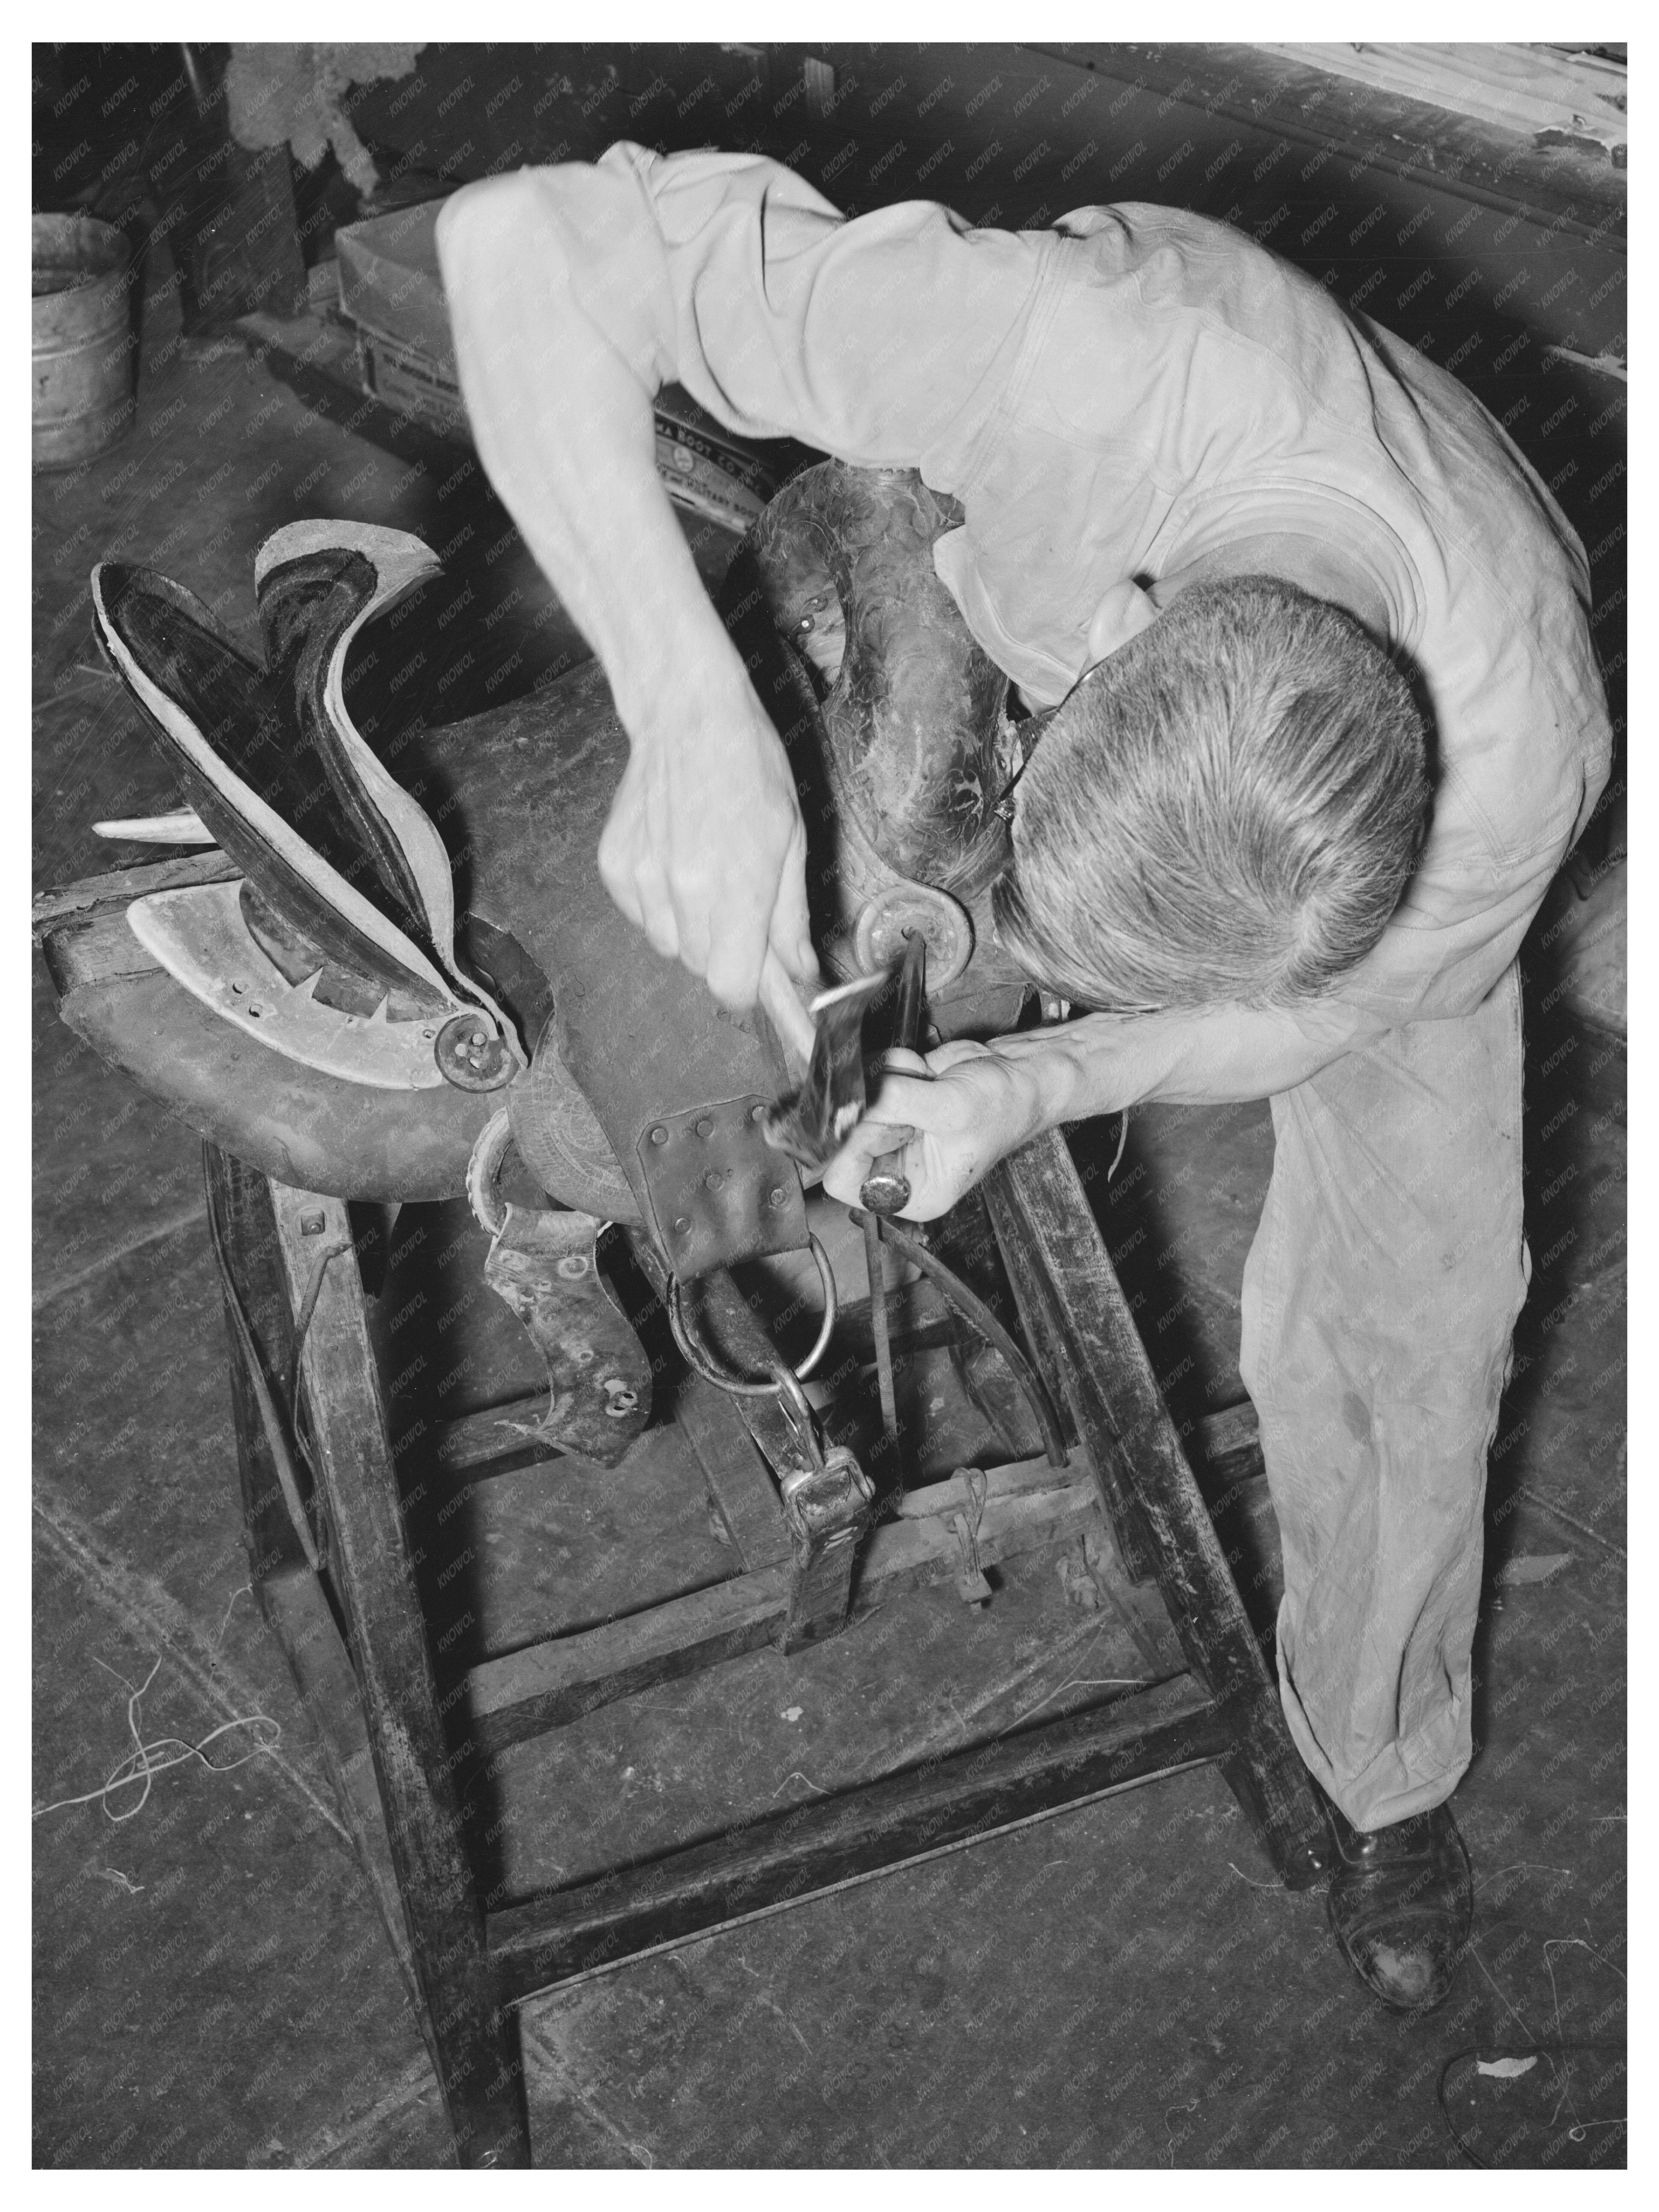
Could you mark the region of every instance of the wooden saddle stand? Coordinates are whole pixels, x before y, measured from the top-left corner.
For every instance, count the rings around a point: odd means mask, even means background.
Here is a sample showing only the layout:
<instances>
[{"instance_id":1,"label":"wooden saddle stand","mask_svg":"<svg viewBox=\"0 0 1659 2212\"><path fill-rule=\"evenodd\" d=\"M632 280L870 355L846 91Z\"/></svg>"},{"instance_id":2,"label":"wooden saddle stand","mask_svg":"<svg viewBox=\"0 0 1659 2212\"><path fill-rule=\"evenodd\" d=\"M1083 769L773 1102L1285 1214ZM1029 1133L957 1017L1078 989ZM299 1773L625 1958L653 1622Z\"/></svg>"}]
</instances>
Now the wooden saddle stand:
<instances>
[{"instance_id":1,"label":"wooden saddle stand","mask_svg":"<svg viewBox=\"0 0 1659 2212\"><path fill-rule=\"evenodd\" d=\"M266 666L243 657L190 596L141 570L96 571L94 625L218 848L91 879L37 901L34 924L69 1025L204 1135L210 1221L224 1285L246 1542L264 1617L288 1655L417 2008L464 2166L527 2165L531 2142L514 2008L568 1978L1200 1763L1218 1764L1284 1883L1307 1887L1328 1863L1325 1819L1062 1136L1050 1133L1006 1161L943 1223L882 1231L931 1300L890 1336L880 1275L834 1327L840 1370L811 1401L738 1284L750 1261L812 1251L836 1302L797 1173L757 1126L787 1068L764 1024L728 1021L681 969L653 956L605 896L592 856L626 749L599 672L580 668L531 700L380 746L395 784L346 712L343 661L359 629L433 572L423 550L394 534L303 524L267 543L257 571ZM986 1567L1087 1535L1100 1592L1135 1644L1146 1685L564 1886L498 1899L482 1866L469 1780L506 1750L638 1692L769 1646L795 1653L930 1582L987 1596ZM911 930L927 937L937 1033L981 1036L1012 1026L1026 989L991 945L983 899L1003 854L994 805L1011 757L1002 691L963 633L956 668L926 670L920 694L956 697L950 731L906 726L906 686L854 665L861 593L939 592L926 549L953 518L911 477L872 471L880 528L846 522L865 474L833 469L793 537L789 486L732 568L726 616L798 766L828 791L813 805L815 927L832 969L879 966ZM535 1457L550 1482L617 1465L654 1413L678 1431L738 1565L726 1580L469 1665L451 1685L423 1614L407 1523L409 1471L358 1264L362 1203L459 1197L493 1237L484 1277L524 1322L549 1367L546 1394L442 1425L422 1446L433 1479L460 1487ZM945 1344L1000 1408L1006 1462L879 1493L849 1448L841 1401L875 1360L890 1418L893 1352ZM925 805L890 834L878 803L882 747L933 761L939 790L975 789L969 819ZM847 618L848 656L824 696L792 648L835 593ZM1212 1463L1254 1449L1249 1410L1206 1423ZM681 1357L645 1353L665 1315Z\"/></svg>"}]
</instances>

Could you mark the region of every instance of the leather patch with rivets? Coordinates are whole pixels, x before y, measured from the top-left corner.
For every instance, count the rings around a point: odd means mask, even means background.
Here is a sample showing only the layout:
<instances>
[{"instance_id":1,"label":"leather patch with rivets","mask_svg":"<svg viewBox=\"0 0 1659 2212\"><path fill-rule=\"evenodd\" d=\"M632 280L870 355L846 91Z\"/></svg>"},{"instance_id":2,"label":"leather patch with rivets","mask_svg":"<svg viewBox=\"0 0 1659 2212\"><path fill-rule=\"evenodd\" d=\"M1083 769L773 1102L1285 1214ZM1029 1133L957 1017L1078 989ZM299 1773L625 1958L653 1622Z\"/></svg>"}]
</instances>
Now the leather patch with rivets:
<instances>
[{"instance_id":1,"label":"leather patch with rivets","mask_svg":"<svg viewBox=\"0 0 1659 2212\"><path fill-rule=\"evenodd\" d=\"M647 1124L638 1139L637 1154L652 1208L653 1226L669 1267L684 1281L744 1259L807 1248L809 1240L804 1193L798 1171L788 1158L767 1145L762 1130L769 1101L751 1094L662 1116Z\"/></svg>"}]
</instances>

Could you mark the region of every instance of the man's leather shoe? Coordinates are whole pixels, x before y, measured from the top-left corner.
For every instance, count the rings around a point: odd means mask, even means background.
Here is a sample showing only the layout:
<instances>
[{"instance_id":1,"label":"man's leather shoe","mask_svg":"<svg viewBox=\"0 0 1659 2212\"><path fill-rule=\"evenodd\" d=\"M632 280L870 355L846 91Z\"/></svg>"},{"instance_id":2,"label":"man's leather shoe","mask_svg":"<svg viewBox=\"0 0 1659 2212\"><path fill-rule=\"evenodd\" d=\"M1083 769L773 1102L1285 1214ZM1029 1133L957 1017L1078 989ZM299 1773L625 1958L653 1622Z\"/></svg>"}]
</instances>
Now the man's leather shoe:
<instances>
[{"instance_id":1,"label":"man's leather shoe","mask_svg":"<svg viewBox=\"0 0 1659 2212\"><path fill-rule=\"evenodd\" d=\"M1328 1807L1336 1855L1328 1895L1328 1917L1340 1947L1362 1984L1385 2004L1401 2010L1426 2010L1444 2000L1469 1937L1473 1911L1473 1884L1468 1856L1448 1804L1372 1832L1355 1830L1334 1805Z\"/></svg>"}]
</instances>

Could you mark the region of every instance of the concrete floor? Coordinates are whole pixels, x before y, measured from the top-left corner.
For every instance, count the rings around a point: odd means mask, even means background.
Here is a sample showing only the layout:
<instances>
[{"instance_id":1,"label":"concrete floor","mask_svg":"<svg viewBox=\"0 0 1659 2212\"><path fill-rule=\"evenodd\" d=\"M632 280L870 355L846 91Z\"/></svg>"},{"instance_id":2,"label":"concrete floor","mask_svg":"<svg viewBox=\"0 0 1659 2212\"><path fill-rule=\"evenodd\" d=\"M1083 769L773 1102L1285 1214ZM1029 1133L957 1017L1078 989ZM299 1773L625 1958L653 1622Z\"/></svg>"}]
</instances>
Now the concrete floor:
<instances>
[{"instance_id":1,"label":"concrete floor","mask_svg":"<svg viewBox=\"0 0 1659 2212\"><path fill-rule=\"evenodd\" d=\"M1112 1799L577 1984L526 2008L523 2026L538 2162L551 2166L1461 2166L1452 2122L1491 2165L1624 2163L1625 1048L1571 1014L1541 928L1528 948L1528 1194L1534 1276L1492 1464L1475 1765L1456 1801L1479 1883L1476 1945L1448 2006L1424 2021L1397 2020L1363 1996L1327 1936L1322 1900L1274 1887L1226 1789L1209 1770ZM131 1692L143 1740L208 1747L139 1788L44 1813L34 1822L34 2160L43 2166L431 2166L451 2155L429 2063L290 1680L250 1600L198 1141L61 1028L37 963L34 1002L34 1803L94 1794L132 1747ZM446 720L523 689L576 647L520 548L487 561L490 510L319 418L238 348L186 349L158 285L134 433L88 469L34 485L36 885L109 866L92 819L160 808L173 793L137 719L88 650L87 571L114 551L163 568L252 637L253 550L281 522L325 512L401 524L450 553L453 621L434 625L427 713ZM647 1832L662 1778L729 1738L763 1802L807 1795L852 1753L954 1742L1134 1666L1043 1561L1013 1574L982 1620L933 1595L804 1661L757 1655L687 1692L633 1700L656 1771L599 1737L522 1776L532 1863L560 1863L559 1775L586 1775L586 1830ZM1237 1284L1272 1159L1265 1109L1137 1115L1124 1164L1097 1203L1178 1418L1237 1401ZM1255 1485L1221 1515L1249 1603L1269 1620L1278 1574L1270 1510ZM1560 2041L1595 2046L1509 2076L1480 2070L1502 2048ZM546 1482L548 1542L560 1544L557 1466L498 1490L498 1519ZM710 1549L695 1512L674 1540ZM884 1745L865 1729L873 1680Z\"/></svg>"}]
</instances>

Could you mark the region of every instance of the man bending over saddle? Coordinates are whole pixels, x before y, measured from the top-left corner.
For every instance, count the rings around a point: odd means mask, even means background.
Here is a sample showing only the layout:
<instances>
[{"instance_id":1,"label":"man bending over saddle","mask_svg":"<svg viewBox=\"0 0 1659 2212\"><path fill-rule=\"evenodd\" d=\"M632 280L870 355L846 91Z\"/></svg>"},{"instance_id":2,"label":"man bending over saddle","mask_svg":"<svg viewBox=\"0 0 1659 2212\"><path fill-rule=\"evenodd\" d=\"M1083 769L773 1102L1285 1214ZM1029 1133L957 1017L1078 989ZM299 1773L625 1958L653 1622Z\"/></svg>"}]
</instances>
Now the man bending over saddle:
<instances>
[{"instance_id":1,"label":"man bending over saddle","mask_svg":"<svg viewBox=\"0 0 1659 2212\"><path fill-rule=\"evenodd\" d=\"M663 158L622 143L596 164L526 171L468 187L446 205L437 233L465 394L481 457L533 554L599 657L632 749L599 854L609 890L662 955L678 957L733 1010L753 1004L766 951L810 981L804 830L786 753L702 586L654 469L652 397L672 379L736 433L797 437L852 465L913 467L965 512L933 558L975 640L1048 720L1015 789L1011 862L994 894L999 937L1039 983L1089 1012L1062 1025L932 1053L933 1084L893 1071L824 1182L851 1203L872 1159L902 1142L913 1218L941 1214L1001 1156L1049 1127L1147 1102L1272 1101L1273 1178L1243 1277L1242 1370L1255 1407L1285 1559L1276 1648L1285 1715L1304 1759L1335 1807L1332 1924L1360 1979L1388 2004L1417 2008L1442 1999L1469 1930L1472 1880L1448 1802L1471 1757L1471 1646L1480 1589L1485 1467L1529 1267L1522 1232L1519 942L1607 779L1611 732L1589 630L1583 550L1540 480L1487 412L1451 377L1230 228L1143 204L1082 209L1041 233L974 230L942 206L911 202L848 221L791 171L761 158L702 153Z\"/></svg>"}]
</instances>

